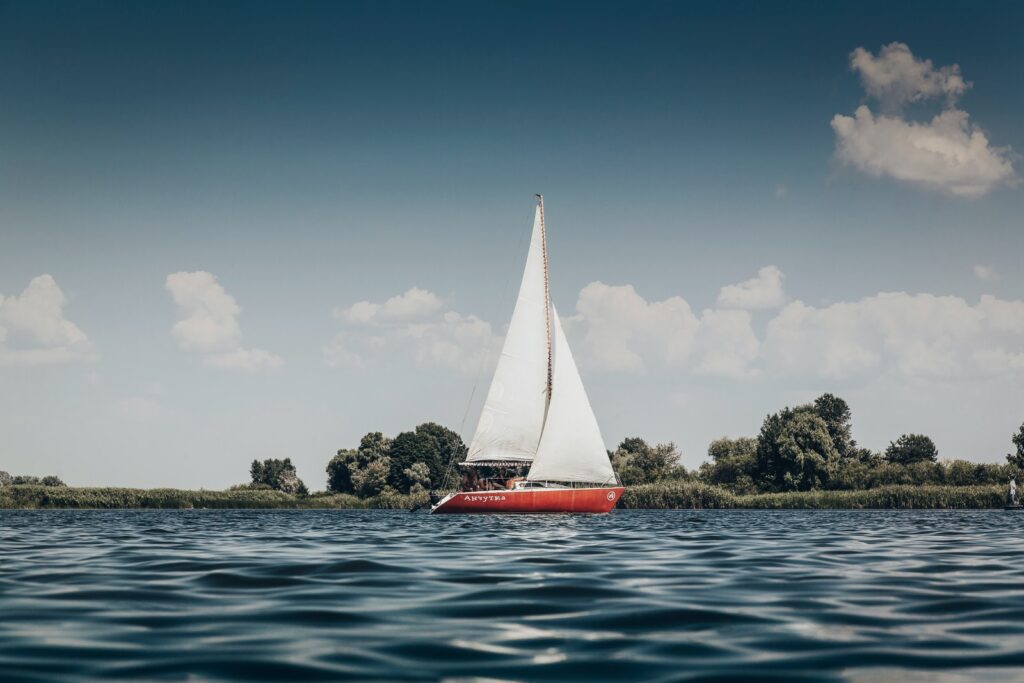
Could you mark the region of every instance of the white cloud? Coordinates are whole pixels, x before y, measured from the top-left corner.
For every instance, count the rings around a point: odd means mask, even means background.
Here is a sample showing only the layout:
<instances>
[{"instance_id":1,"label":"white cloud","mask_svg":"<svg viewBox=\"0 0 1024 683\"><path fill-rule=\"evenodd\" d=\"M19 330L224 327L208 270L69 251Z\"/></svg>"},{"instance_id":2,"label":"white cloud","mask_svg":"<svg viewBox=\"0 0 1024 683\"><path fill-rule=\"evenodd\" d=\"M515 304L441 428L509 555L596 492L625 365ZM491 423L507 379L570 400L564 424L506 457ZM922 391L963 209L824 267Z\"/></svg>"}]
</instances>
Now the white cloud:
<instances>
[{"instance_id":1,"label":"white cloud","mask_svg":"<svg viewBox=\"0 0 1024 683\"><path fill-rule=\"evenodd\" d=\"M648 302L630 285L614 286L592 281L580 291L576 305L576 313L565 321L567 329L580 350L581 363L590 369L612 372L644 373L650 365L681 366L688 360L700 322L687 302L679 296L656 302Z\"/></svg>"},{"instance_id":2,"label":"white cloud","mask_svg":"<svg viewBox=\"0 0 1024 683\"><path fill-rule=\"evenodd\" d=\"M816 376L833 379L882 374L943 380L982 376L1020 369L1020 356L1024 351L1024 301L1006 301L985 295L973 306L960 297L885 292L854 302L840 302L819 309L797 300L784 308L768 325L762 349L762 361L772 374Z\"/></svg>"},{"instance_id":3,"label":"white cloud","mask_svg":"<svg viewBox=\"0 0 1024 683\"><path fill-rule=\"evenodd\" d=\"M24 291L18 296L0 296L0 366L52 364L95 359L96 353L87 336L76 324L64 318L63 311L66 299L53 277L48 274L43 274L32 279Z\"/></svg>"},{"instance_id":4,"label":"white cloud","mask_svg":"<svg viewBox=\"0 0 1024 683\"><path fill-rule=\"evenodd\" d=\"M974 274L977 279L984 282L993 282L1000 279L1000 274L996 269L990 266L978 264L973 267Z\"/></svg>"},{"instance_id":5,"label":"white cloud","mask_svg":"<svg viewBox=\"0 0 1024 683\"><path fill-rule=\"evenodd\" d=\"M973 85L963 79L957 64L936 69L930 59L920 60L915 57L905 43L894 42L881 48L877 58L862 47L856 48L850 55L851 68L859 73L862 84L867 94L890 106L899 106L905 103L921 101L928 98L943 96L952 103Z\"/></svg>"},{"instance_id":6,"label":"white cloud","mask_svg":"<svg viewBox=\"0 0 1024 683\"><path fill-rule=\"evenodd\" d=\"M757 356L758 342L750 325L750 313L736 310L705 310L698 318L682 297L672 297L663 301L647 302L631 285L613 286L594 281L581 290L576 306L576 313L566 321L570 336L578 349L582 364L586 370L639 374L662 369L689 369L699 374L734 376L746 376L753 373L747 364Z\"/></svg>"},{"instance_id":7,"label":"white cloud","mask_svg":"<svg viewBox=\"0 0 1024 683\"><path fill-rule=\"evenodd\" d=\"M281 357L262 349L248 349L241 347L241 330L237 319L241 310L233 296L226 291L213 274L204 271L174 273L167 276L165 285L178 307L181 318L173 327L173 334L180 348L186 351L202 353L206 364L216 368L252 372L277 369L284 364Z\"/></svg>"},{"instance_id":8,"label":"white cloud","mask_svg":"<svg viewBox=\"0 0 1024 683\"><path fill-rule=\"evenodd\" d=\"M1013 151L1008 147L992 147L985 132L970 121L969 113L956 107L956 100L971 86L962 77L957 64L936 69L930 60L917 60L904 43L893 43L882 48L877 58L859 46L850 56L851 68L859 73L866 93L880 102L884 113L876 116L865 104L858 107L852 117L836 114L830 123L836 135L836 159L875 178L886 176L922 188L968 198L978 198L1001 186L1015 186L1019 182L1012 164ZM899 110L903 105L941 96L945 98L945 109L925 123L906 120Z\"/></svg>"},{"instance_id":9,"label":"white cloud","mask_svg":"<svg viewBox=\"0 0 1024 683\"><path fill-rule=\"evenodd\" d=\"M335 310L335 317L342 321L357 324L373 324L425 318L441 310L443 304L442 300L432 292L417 287L413 287L402 294L389 298L382 304L360 301L347 308Z\"/></svg>"},{"instance_id":10,"label":"white cloud","mask_svg":"<svg viewBox=\"0 0 1024 683\"><path fill-rule=\"evenodd\" d=\"M165 286L172 296L182 317L173 327L173 334L180 347L186 351L209 352L224 351L237 347L242 336L237 318L241 311L233 296L226 292L213 274L203 271L174 273L167 276Z\"/></svg>"},{"instance_id":11,"label":"white cloud","mask_svg":"<svg viewBox=\"0 0 1024 683\"><path fill-rule=\"evenodd\" d=\"M330 367L356 370L364 368L374 359L402 357L410 359L420 368L443 368L466 374L476 373L484 356L495 354L500 346L490 324L472 315L464 315L454 311L441 312L444 304L441 298L429 291L413 287L404 293L390 298L382 304L362 301L334 312L336 318L347 325L322 347L325 364Z\"/></svg>"},{"instance_id":12,"label":"white cloud","mask_svg":"<svg viewBox=\"0 0 1024 683\"><path fill-rule=\"evenodd\" d=\"M758 377L837 380L870 379L883 376L942 382L998 376L1024 371L1024 301L1000 299L987 294L972 304L960 297L894 292L818 307L796 300L775 311L763 325L756 326L749 308L783 302L783 272L769 265L754 280L723 288L718 306L695 313L688 302L679 295L649 302L631 286L592 282L581 289L573 314L562 318L583 372L640 375L706 375L750 380ZM487 321L451 311L421 320L344 326L323 349L326 365L356 370L402 358L422 368L441 368L467 374L475 373L501 346Z\"/></svg>"},{"instance_id":13,"label":"white cloud","mask_svg":"<svg viewBox=\"0 0 1024 683\"><path fill-rule=\"evenodd\" d=\"M836 115L831 122L837 137L837 159L873 177L887 176L922 188L942 191L955 196L970 198L981 197L1001 185L1013 186L1018 182L1009 155L1009 149L991 147L985 134L971 123L965 111L949 109L937 115L928 123L909 122L898 117L874 116L868 107L861 105L852 117Z\"/></svg>"},{"instance_id":14,"label":"white cloud","mask_svg":"<svg viewBox=\"0 0 1024 683\"><path fill-rule=\"evenodd\" d=\"M760 309L777 308L785 303L785 295L783 289L784 273L773 264L760 269L756 277L737 284L722 287L717 300L717 305L723 308Z\"/></svg>"}]
</instances>

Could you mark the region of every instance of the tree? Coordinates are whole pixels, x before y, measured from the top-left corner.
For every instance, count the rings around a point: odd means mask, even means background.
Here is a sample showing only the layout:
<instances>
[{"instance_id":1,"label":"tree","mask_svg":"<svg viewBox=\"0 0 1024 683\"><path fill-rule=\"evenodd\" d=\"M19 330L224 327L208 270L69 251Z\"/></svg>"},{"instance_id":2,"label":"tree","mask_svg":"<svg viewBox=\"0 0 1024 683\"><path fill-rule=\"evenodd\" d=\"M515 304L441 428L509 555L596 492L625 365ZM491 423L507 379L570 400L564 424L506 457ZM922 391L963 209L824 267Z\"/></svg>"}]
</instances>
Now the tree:
<instances>
[{"instance_id":1,"label":"tree","mask_svg":"<svg viewBox=\"0 0 1024 683\"><path fill-rule=\"evenodd\" d=\"M327 490L334 493L346 493L350 494L354 492L349 464L357 459L359 452L353 449L339 449L336 454L329 462L326 467L327 477Z\"/></svg>"},{"instance_id":2,"label":"tree","mask_svg":"<svg viewBox=\"0 0 1024 683\"><path fill-rule=\"evenodd\" d=\"M61 487L66 486L64 482L58 477L54 475L50 475L42 478L41 483L43 486L54 487Z\"/></svg>"},{"instance_id":3,"label":"tree","mask_svg":"<svg viewBox=\"0 0 1024 683\"><path fill-rule=\"evenodd\" d=\"M14 479L8 472L4 471L0 471L0 487L9 486L13 484Z\"/></svg>"},{"instance_id":4,"label":"tree","mask_svg":"<svg viewBox=\"0 0 1024 683\"><path fill-rule=\"evenodd\" d=\"M365 465L361 466L356 463L350 463L350 473L353 491L356 495L364 497L379 495L386 487L391 464L390 458L384 456L371 458Z\"/></svg>"},{"instance_id":5,"label":"tree","mask_svg":"<svg viewBox=\"0 0 1024 683\"><path fill-rule=\"evenodd\" d=\"M389 457L392 441L380 432L370 432L363 436L357 449L340 449L328 464L326 469L328 477L328 490L337 493L355 493L355 486L352 479L352 474L366 468L371 462L387 458L387 465L390 470L390 461ZM382 468L378 464L373 471L378 471ZM361 482L366 483L365 475L362 475Z\"/></svg>"},{"instance_id":6,"label":"tree","mask_svg":"<svg viewBox=\"0 0 1024 683\"><path fill-rule=\"evenodd\" d=\"M1011 440L1015 447L1015 452L1007 455L1007 459L1008 463L1020 469L1024 469L1024 422L1019 429L1011 438Z\"/></svg>"},{"instance_id":7,"label":"tree","mask_svg":"<svg viewBox=\"0 0 1024 683\"><path fill-rule=\"evenodd\" d=\"M416 427L414 431L399 433L392 442L389 453L391 460L391 470L388 480L389 485L398 491L406 491L415 483L405 472L417 463L424 463L429 470L430 480L439 485L443 480L449 464L453 458L461 459L465 457L466 448L460 436L453 431L435 423L425 423Z\"/></svg>"},{"instance_id":8,"label":"tree","mask_svg":"<svg viewBox=\"0 0 1024 683\"><path fill-rule=\"evenodd\" d=\"M431 480L437 485L441 484L451 462L464 460L468 450L461 436L456 432L436 423L429 422L419 425L416 429L417 433L424 433L430 436L435 442L437 447L438 457L434 466L429 462L425 461L430 469Z\"/></svg>"},{"instance_id":9,"label":"tree","mask_svg":"<svg viewBox=\"0 0 1024 683\"><path fill-rule=\"evenodd\" d=\"M661 480L682 478L686 476L686 469L678 462L681 456L675 444L671 442L650 446L642 438L632 437L623 440L611 457L613 467L624 484L631 485L649 483Z\"/></svg>"},{"instance_id":10,"label":"tree","mask_svg":"<svg viewBox=\"0 0 1024 683\"><path fill-rule=\"evenodd\" d=\"M825 421L815 413L811 406L801 406L795 409L786 408L778 413L766 417L757 441L757 475L760 479L763 487L775 491L810 490L824 486L836 470L839 456Z\"/></svg>"},{"instance_id":11,"label":"tree","mask_svg":"<svg viewBox=\"0 0 1024 683\"><path fill-rule=\"evenodd\" d=\"M921 461L936 462L938 458L938 452L934 443L928 436L920 434L903 434L895 442L891 442L885 453L885 459L892 463L907 465Z\"/></svg>"},{"instance_id":12,"label":"tree","mask_svg":"<svg viewBox=\"0 0 1024 683\"><path fill-rule=\"evenodd\" d=\"M826 393L816 398L813 404L814 411L825 423L836 450L842 458L850 455L856 447L856 443L852 438L851 410L845 400L830 393Z\"/></svg>"},{"instance_id":13,"label":"tree","mask_svg":"<svg viewBox=\"0 0 1024 683\"><path fill-rule=\"evenodd\" d=\"M757 439L743 437L734 439L723 437L711 442L708 448L708 454L712 462L701 464L700 477L710 483L723 486L737 493L750 493L756 489L754 480L757 466Z\"/></svg>"},{"instance_id":14,"label":"tree","mask_svg":"<svg viewBox=\"0 0 1024 683\"><path fill-rule=\"evenodd\" d=\"M267 459L261 462L257 460L253 461L250 468L251 481L253 485L263 484L275 490L295 495L308 495L308 490L297 474L296 469L289 458L282 459Z\"/></svg>"},{"instance_id":15,"label":"tree","mask_svg":"<svg viewBox=\"0 0 1024 683\"><path fill-rule=\"evenodd\" d=\"M405 470L404 474L411 483L409 493L422 493L429 490L431 481L429 469L425 463L417 462Z\"/></svg>"}]
</instances>

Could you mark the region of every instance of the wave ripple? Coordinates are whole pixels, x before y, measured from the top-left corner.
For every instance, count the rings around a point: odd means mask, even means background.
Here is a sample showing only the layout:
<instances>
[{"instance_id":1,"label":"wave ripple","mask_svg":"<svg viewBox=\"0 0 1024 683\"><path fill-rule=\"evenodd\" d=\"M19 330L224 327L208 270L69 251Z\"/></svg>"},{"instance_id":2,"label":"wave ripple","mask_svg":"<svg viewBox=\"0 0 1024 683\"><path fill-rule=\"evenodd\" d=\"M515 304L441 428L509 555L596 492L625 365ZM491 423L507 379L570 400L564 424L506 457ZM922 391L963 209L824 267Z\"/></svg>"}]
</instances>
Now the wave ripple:
<instances>
[{"instance_id":1,"label":"wave ripple","mask_svg":"<svg viewBox=\"0 0 1024 683\"><path fill-rule=\"evenodd\" d=\"M0 671L4 680L424 680L478 678L497 680L777 680L1022 679L1024 667L1024 518L999 511L617 511L607 516L444 517L381 511L0 511Z\"/></svg>"}]
</instances>

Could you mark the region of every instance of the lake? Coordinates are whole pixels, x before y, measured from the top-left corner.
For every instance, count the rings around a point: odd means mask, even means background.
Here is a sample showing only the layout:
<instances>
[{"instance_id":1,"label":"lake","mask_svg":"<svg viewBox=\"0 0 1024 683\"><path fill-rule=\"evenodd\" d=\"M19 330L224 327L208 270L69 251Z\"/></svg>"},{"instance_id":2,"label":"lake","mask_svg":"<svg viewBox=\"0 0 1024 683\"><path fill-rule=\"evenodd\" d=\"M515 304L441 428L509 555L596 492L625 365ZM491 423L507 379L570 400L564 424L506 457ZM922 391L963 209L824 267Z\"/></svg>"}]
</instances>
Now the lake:
<instances>
[{"instance_id":1,"label":"lake","mask_svg":"<svg viewBox=\"0 0 1024 683\"><path fill-rule=\"evenodd\" d=\"M760 680L964 680L974 677L1024 680L1024 514L995 511L618 511L606 516L438 516L380 511L0 511L0 678L6 680L147 679L253 680L452 679L632 681L729 679Z\"/></svg>"}]
</instances>

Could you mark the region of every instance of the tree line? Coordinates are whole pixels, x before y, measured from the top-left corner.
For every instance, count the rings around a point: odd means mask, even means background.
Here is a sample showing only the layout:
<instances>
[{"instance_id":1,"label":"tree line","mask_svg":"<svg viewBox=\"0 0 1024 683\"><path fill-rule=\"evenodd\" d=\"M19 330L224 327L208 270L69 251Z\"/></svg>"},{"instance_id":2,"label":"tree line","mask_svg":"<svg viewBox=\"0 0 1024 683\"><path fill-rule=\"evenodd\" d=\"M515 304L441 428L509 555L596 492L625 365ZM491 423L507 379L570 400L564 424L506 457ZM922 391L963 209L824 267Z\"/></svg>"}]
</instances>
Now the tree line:
<instances>
[{"instance_id":1,"label":"tree line","mask_svg":"<svg viewBox=\"0 0 1024 683\"><path fill-rule=\"evenodd\" d=\"M691 472L681 464L681 453L673 443L649 444L641 437L626 437L608 457L625 486L684 480L719 486L737 495L825 490L844 491L866 490L891 485L936 485L959 486L1000 484L1024 472L1024 423L1011 439L1014 450L1006 456L1006 464L973 462L957 459L940 461L937 447L928 435L910 433L899 436L881 453L860 446L853 437L852 414L847 401L827 392L808 404L788 407L766 416L756 437L718 438L708 446L708 460ZM457 485L458 478L450 476L454 463L465 459L466 447L458 433L431 421L390 438L377 431L366 434L356 448L340 449L326 466L328 492L368 498L385 493L415 494ZM304 496L308 493L289 459L252 461L251 483L238 488L266 488Z\"/></svg>"}]
</instances>

